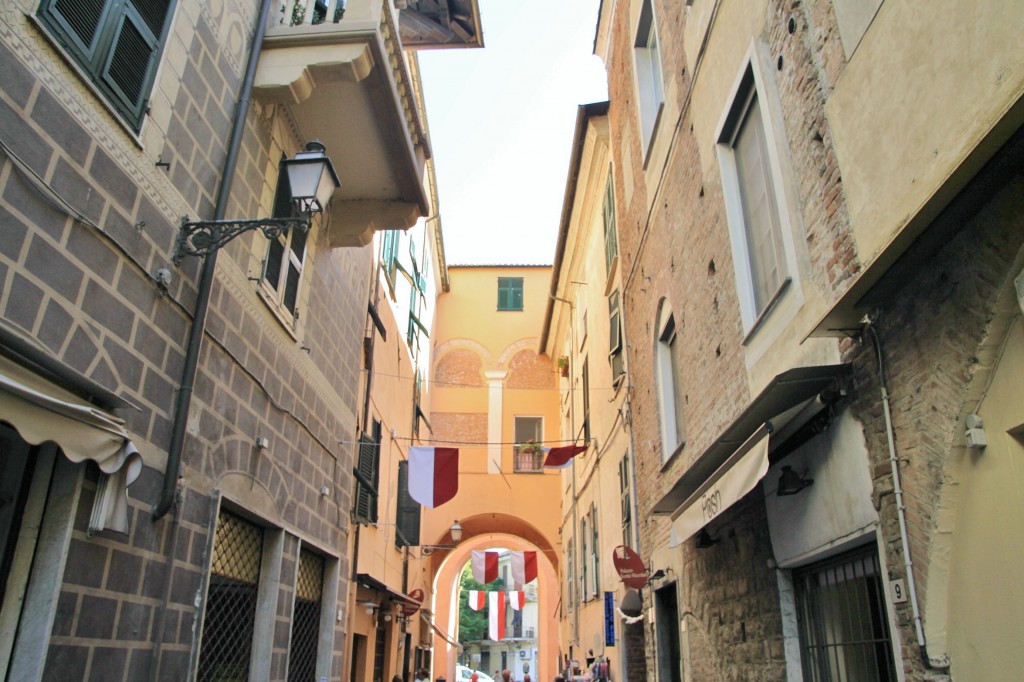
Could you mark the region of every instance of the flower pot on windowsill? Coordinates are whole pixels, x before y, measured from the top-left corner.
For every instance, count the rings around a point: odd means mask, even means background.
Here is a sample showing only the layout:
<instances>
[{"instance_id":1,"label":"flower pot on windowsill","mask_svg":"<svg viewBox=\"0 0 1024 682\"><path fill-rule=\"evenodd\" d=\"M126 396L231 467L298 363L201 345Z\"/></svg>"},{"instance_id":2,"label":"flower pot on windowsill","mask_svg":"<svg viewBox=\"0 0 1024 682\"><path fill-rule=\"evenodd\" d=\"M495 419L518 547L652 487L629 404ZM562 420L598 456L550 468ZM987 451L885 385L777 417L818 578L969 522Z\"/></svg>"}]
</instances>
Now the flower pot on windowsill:
<instances>
[{"instance_id":1,"label":"flower pot on windowsill","mask_svg":"<svg viewBox=\"0 0 1024 682\"><path fill-rule=\"evenodd\" d=\"M561 377L569 377L568 360L567 356L561 356L558 360L558 366L560 373Z\"/></svg>"}]
</instances>

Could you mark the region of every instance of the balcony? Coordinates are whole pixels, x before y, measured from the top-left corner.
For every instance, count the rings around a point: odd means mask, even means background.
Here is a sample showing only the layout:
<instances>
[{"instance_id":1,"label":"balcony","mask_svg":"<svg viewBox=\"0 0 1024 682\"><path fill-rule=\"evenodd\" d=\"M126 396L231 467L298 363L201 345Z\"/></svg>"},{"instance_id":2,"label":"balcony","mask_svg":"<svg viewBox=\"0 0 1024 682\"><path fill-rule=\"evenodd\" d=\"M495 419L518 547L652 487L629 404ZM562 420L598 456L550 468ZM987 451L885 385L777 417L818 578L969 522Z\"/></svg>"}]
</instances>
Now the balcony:
<instances>
[{"instance_id":1,"label":"balcony","mask_svg":"<svg viewBox=\"0 0 1024 682\"><path fill-rule=\"evenodd\" d=\"M343 185L331 199L329 235L331 247L360 246L370 242L376 230L409 228L429 212L429 200L423 177L430 150L416 95L418 87L403 50L396 13L390 0L339 0L299 2L287 0L272 17L266 33L254 85L254 96L261 104L283 106L287 124L294 126L301 140L318 139L325 144Z\"/></svg>"},{"instance_id":2,"label":"balcony","mask_svg":"<svg viewBox=\"0 0 1024 682\"><path fill-rule=\"evenodd\" d=\"M514 458L514 473L543 473L543 464L545 453L541 450L533 447L522 445L515 445L513 450Z\"/></svg>"}]
</instances>

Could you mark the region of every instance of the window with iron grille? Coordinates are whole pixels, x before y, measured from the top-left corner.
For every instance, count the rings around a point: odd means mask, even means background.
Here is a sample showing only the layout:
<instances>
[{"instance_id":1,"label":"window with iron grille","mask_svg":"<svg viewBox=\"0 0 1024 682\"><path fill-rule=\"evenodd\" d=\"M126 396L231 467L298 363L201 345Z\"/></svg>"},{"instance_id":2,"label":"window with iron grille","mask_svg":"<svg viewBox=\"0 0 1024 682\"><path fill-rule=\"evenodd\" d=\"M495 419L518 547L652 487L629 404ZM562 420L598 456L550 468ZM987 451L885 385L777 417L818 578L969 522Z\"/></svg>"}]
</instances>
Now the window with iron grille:
<instances>
[{"instance_id":1,"label":"window with iron grille","mask_svg":"<svg viewBox=\"0 0 1024 682\"><path fill-rule=\"evenodd\" d=\"M159 59L165 40L166 29L175 4L172 0L43 0L37 14L48 32L52 35L124 120L136 131L141 128Z\"/></svg>"},{"instance_id":2,"label":"window with iron grille","mask_svg":"<svg viewBox=\"0 0 1024 682\"><path fill-rule=\"evenodd\" d=\"M622 538L622 544L628 547L633 547L632 516L632 509L630 475L630 464L628 452L620 461L619 466L619 475L621 510Z\"/></svg>"},{"instance_id":3,"label":"window with iron grille","mask_svg":"<svg viewBox=\"0 0 1024 682\"><path fill-rule=\"evenodd\" d=\"M840 680L847 682L888 681L896 679L880 568L875 546L869 546L793 571L797 602L803 676L809 682Z\"/></svg>"},{"instance_id":4,"label":"window with iron grille","mask_svg":"<svg viewBox=\"0 0 1024 682\"><path fill-rule=\"evenodd\" d=\"M519 311L523 310L523 278L519 277L498 277L498 301L497 310L502 311Z\"/></svg>"},{"instance_id":5,"label":"window with iron grille","mask_svg":"<svg viewBox=\"0 0 1024 682\"><path fill-rule=\"evenodd\" d=\"M421 505L412 498L408 491L408 461L399 461L398 466L398 481L395 543L397 547L410 546L420 546L420 511Z\"/></svg>"},{"instance_id":6,"label":"window with iron grille","mask_svg":"<svg viewBox=\"0 0 1024 682\"><path fill-rule=\"evenodd\" d=\"M303 682L316 679L317 650L319 639L324 569L324 558L303 547L300 553L295 593L295 605L293 611L291 643L288 661L288 682Z\"/></svg>"},{"instance_id":7,"label":"window with iron grille","mask_svg":"<svg viewBox=\"0 0 1024 682\"><path fill-rule=\"evenodd\" d=\"M197 677L198 682L229 682L248 679L254 632L263 543L263 529L225 510L221 510L217 522L204 617Z\"/></svg>"},{"instance_id":8,"label":"window with iron grille","mask_svg":"<svg viewBox=\"0 0 1024 682\"><path fill-rule=\"evenodd\" d=\"M298 297L306 256L307 232L300 229L285 230L278 238L270 239L264 265L262 284L264 293L280 307L282 313L297 318ZM279 168L273 213L274 217L293 217L297 215L297 208L291 200L291 193L288 175L282 163Z\"/></svg>"},{"instance_id":9,"label":"window with iron grille","mask_svg":"<svg viewBox=\"0 0 1024 682\"><path fill-rule=\"evenodd\" d=\"M355 502L354 513L357 521L365 523L376 523L378 516L378 497L379 475L380 445L382 429L381 422L374 420L369 434L364 433L360 437L358 447L358 453Z\"/></svg>"}]
</instances>

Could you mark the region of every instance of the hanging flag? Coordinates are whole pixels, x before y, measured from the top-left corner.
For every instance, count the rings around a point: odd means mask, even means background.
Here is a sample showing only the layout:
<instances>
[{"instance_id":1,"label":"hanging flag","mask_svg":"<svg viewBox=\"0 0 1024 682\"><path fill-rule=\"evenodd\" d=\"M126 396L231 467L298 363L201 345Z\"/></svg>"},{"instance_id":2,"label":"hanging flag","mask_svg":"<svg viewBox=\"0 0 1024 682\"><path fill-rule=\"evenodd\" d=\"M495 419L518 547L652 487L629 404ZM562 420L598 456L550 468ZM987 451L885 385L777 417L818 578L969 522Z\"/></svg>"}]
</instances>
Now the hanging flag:
<instances>
[{"instance_id":1,"label":"hanging flag","mask_svg":"<svg viewBox=\"0 0 1024 682\"><path fill-rule=\"evenodd\" d=\"M490 583L498 578L498 561L499 553L495 551L487 551L473 550L471 554L472 571L474 579L479 583L484 584Z\"/></svg>"},{"instance_id":2,"label":"hanging flag","mask_svg":"<svg viewBox=\"0 0 1024 682\"><path fill-rule=\"evenodd\" d=\"M486 599L487 592L474 590L468 590L467 603L472 610L479 611L484 607Z\"/></svg>"},{"instance_id":3,"label":"hanging flag","mask_svg":"<svg viewBox=\"0 0 1024 682\"><path fill-rule=\"evenodd\" d=\"M509 603L512 609L517 611L522 609L525 602L525 591L512 591L508 593L509 595Z\"/></svg>"},{"instance_id":4,"label":"hanging flag","mask_svg":"<svg viewBox=\"0 0 1024 682\"><path fill-rule=\"evenodd\" d=\"M511 574L516 586L522 586L537 578L537 551L524 551L522 552L514 551L510 553L511 565Z\"/></svg>"},{"instance_id":5,"label":"hanging flag","mask_svg":"<svg viewBox=\"0 0 1024 682\"><path fill-rule=\"evenodd\" d=\"M457 448L413 446L409 448L409 463L408 470L409 494L416 501L429 508L435 508L451 500L458 491L458 466L459 452Z\"/></svg>"},{"instance_id":6,"label":"hanging flag","mask_svg":"<svg viewBox=\"0 0 1024 682\"><path fill-rule=\"evenodd\" d=\"M576 455L583 453L588 449L588 445L572 445L547 449L547 455L544 462L544 467L555 468L561 468L567 466Z\"/></svg>"},{"instance_id":7,"label":"hanging flag","mask_svg":"<svg viewBox=\"0 0 1024 682\"><path fill-rule=\"evenodd\" d=\"M492 591L488 593L488 637L493 641L500 641L504 639L506 634L505 615L506 611L505 604L505 592Z\"/></svg>"}]
</instances>

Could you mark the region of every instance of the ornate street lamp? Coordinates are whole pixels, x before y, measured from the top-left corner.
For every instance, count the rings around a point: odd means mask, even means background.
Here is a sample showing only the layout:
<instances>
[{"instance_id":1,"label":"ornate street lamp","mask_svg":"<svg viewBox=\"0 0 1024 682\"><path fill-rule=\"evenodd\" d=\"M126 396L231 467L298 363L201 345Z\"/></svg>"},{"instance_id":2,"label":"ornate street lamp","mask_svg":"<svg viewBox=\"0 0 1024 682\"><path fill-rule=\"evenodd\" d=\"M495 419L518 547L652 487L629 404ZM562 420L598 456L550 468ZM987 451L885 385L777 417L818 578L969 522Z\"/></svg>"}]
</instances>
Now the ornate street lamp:
<instances>
[{"instance_id":1,"label":"ornate street lamp","mask_svg":"<svg viewBox=\"0 0 1024 682\"><path fill-rule=\"evenodd\" d=\"M323 212L333 193L341 184L330 160L326 155L324 145L317 140L306 144L306 150L285 161L284 165L288 178L292 201L299 215L291 217L198 221L189 221L187 216L183 216L173 259L176 264L189 255L204 257L216 251L241 234L258 229L269 239L277 238L289 229L308 230L312 214Z\"/></svg>"},{"instance_id":2,"label":"ornate street lamp","mask_svg":"<svg viewBox=\"0 0 1024 682\"><path fill-rule=\"evenodd\" d=\"M458 520L455 520L449 530L449 533L452 540L452 544L427 545L421 545L421 552L425 555L429 555L438 550L444 550L453 549L461 541L463 534L463 529Z\"/></svg>"}]
</instances>

